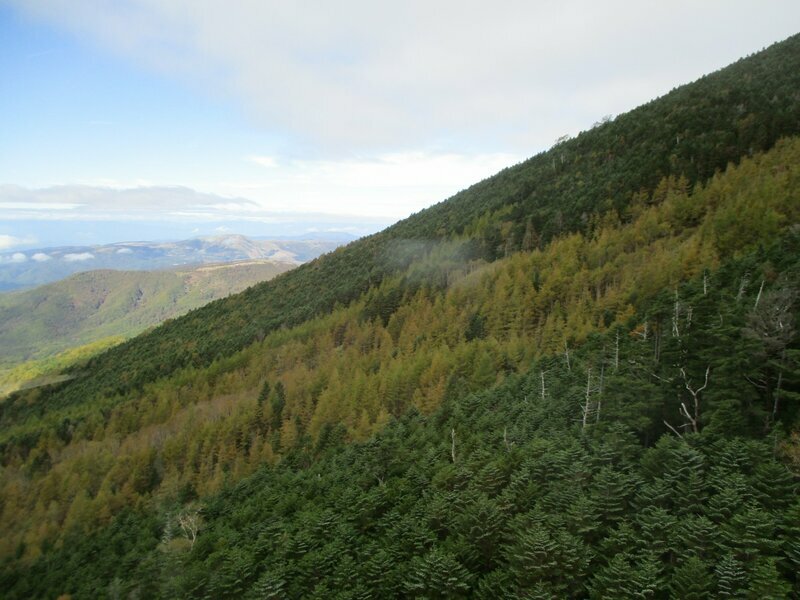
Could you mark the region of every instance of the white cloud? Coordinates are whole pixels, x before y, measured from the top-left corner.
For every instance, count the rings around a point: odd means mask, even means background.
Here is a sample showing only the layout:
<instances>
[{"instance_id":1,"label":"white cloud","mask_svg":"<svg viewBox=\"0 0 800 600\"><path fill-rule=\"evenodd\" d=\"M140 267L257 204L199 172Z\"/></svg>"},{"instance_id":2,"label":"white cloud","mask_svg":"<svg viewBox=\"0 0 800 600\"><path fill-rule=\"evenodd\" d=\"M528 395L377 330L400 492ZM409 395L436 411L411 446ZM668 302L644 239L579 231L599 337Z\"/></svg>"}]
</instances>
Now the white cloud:
<instances>
[{"instance_id":1,"label":"white cloud","mask_svg":"<svg viewBox=\"0 0 800 600\"><path fill-rule=\"evenodd\" d=\"M358 158L335 160L282 160L277 168L265 169L260 179L247 182L230 182L218 184L214 190L223 195L243 195L278 211L300 211L354 214L397 219L444 199L472 184L518 162L523 156L505 153L475 154L420 152L383 153L373 158Z\"/></svg>"},{"instance_id":2,"label":"white cloud","mask_svg":"<svg viewBox=\"0 0 800 600\"><path fill-rule=\"evenodd\" d=\"M220 220L255 219L266 222L279 222L288 218L342 215L393 220L407 216L521 160L523 156L506 153L465 154L417 151L380 154L373 158L319 159L271 159L255 170L250 180L209 183L210 193L201 193L185 187L171 186L146 186L122 189L81 185L66 185L37 189L29 189L13 185L0 185L0 203L19 207L5 212L6 219L79 220ZM49 208L56 202L73 208L54 211Z\"/></svg>"},{"instance_id":3,"label":"white cloud","mask_svg":"<svg viewBox=\"0 0 800 600\"><path fill-rule=\"evenodd\" d=\"M52 259L52 257L45 253L39 252L33 254L31 258L35 261L38 262L44 262L48 261Z\"/></svg>"},{"instance_id":4,"label":"white cloud","mask_svg":"<svg viewBox=\"0 0 800 600\"><path fill-rule=\"evenodd\" d=\"M30 236L22 238L14 236L4 234L0 234L0 250L5 249L11 248L16 246L25 245L31 244L36 242L36 239Z\"/></svg>"},{"instance_id":5,"label":"white cloud","mask_svg":"<svg viewBox=\"0 0 800 600\"><path fill-rule=\"evenodd\" d=\"M0 186L0 207L3 211L3 218L10 220L29 219L52 220L123 220L127 219L162 220L168 212L192 209L209 210L232 203L241 208L258 207L252 201L241 198L227 198L212 194L204 193L182 186L151 186L116 189L118 188L83 185L63 185L34 189L9 184ZM5 243L18 239L5 236ZM4 239L0 236L0 248Z\"/></svg>"},{"instance_id":6,"label":"white cloud","mask_svg":"<svg viewBox=\"0 0 800 600\"><path fill-rule=\"evenodd\" d=\"M0 201L0 209L9 210L70 210L81 207L81 204L50 202L33 202L29 201L11 202L4 202ZM1 186L3 191L14 186Z\"/></svg>"},{"instance_id":7,"label":"white cloud","mask_svg":"<svg viewBox=\"0 0 800 600\"><path fill-rule=\"evenodd\" d=\"M87 252L80 253L68 253L63 255L63 260L67 262L75 262L91 260L95 258L94 254Z\"/></svg>"},{"instance_id":8,"label":"white cloud","mask_svg":"<svg viewBox=\"0 0 800 600\"><path fill-rule=\"evenodd\" d=\"M270 168L275 168L278 166L276 158L271 156L249 156L248 160L263 167Z\"/></svg>"},{"instance_id":9,"label":"white cloud","mask_svg":"<svg viewBox=\"0 0 800 600\"><path fill-rule=\"evenodd\" d=\"M99 2L95 0L13 0L20 10L54 23L147 67L205 86L210 94L228 93L271 131L288 132L327 147L347 150L427 147L430 142L464 141L516 150L539 149L563 133L573 133L608 113L616 114L772 42L795 33L800 12L796 0L766 0L757 4L743 0L650 2L567 0L557 3L507 0L496 3L453 0L388 3L347 0L330 3L240 2L234 6L213 0Z\"/></svg>"},{"instance_id":10,"label":"white cloud","mask_svg":"<svg viewBox=\"0 0 800 600\"><path fill-rule=\"evenodd\" d=\"M27 260L27 256L24 253L18 252L11 254L10 260L11 262L18 263L24 262Z\"/></svg>"},{"instance_id":11,"label":"white cloud","mask_svg":"<svg viewBox=\"0 0 800 600\"><path fill-rule=\"evenodd\" d=\"M116 250L117 255L118 254L132 254L133 250L129 248L125 247L126 248L120 248Z\"/></svg>"},{"instance_id":12,"label":"white cloud","mask_svg":"<svg viewBox=\"0 0 800 600\"><path fill-rule=\"evenodd\" d=\"M519 161L521 157L509 154L462 155L453 153L439 154L420 152L383 154L372 160L347 160L297 161L293 164L296 173L295 179L308 182L324 182L328 184L352 187L391 187L456 186L477 181Z\"/></svg>"},{"instance_id":13,"label":"white cloud","mask_svg":"<svg viewBox=\"0 0 800 600\"><path fill-rule=\"evenodd\" d=\"M608 114L617 114L795 32L800 13L797 0L727 0L651 2L569 0L549 2L447 0L389 3L343 0L333 3L237 2L235 6L215 0L10 0L20 13L70 33L100 52L108 51L140 67L189 85L189 90L231 103L251 117L245 143L235 136L219 138L199 124L196 138L214 146L214 169L193 168L182 182L209 193L159 184L175 182L153 173L170 173L203 144L188 145L185 158L166 157L163 172L111 164L112 173L82 172L84 185L65 185L36 189L0 185L0 209L5 219L137 221L230 221L238 219L271 223L358 215L358 219L394 220L441 200L500 169L550 146L562 133L574 134ZM86 116L96 130L116 114L103 112ZM130 179L96 179L97 175Z\"/></svg>"}]
</instances>

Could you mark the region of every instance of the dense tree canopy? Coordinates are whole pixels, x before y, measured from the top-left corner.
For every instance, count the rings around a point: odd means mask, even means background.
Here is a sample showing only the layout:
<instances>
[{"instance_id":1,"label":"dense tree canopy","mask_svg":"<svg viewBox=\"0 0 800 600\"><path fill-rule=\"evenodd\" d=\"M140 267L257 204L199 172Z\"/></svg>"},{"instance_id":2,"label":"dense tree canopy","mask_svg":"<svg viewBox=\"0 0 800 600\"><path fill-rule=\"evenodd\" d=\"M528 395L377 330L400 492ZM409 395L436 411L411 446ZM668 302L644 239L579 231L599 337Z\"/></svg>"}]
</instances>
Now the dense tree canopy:
<instances>
[{"instance_id":1,"label":"dense tree canopy","mask_svg":"<svg viewBox=\"0 0 800 600\"><path fill-rule=\"evenodd\" d=\"M800 593L800 338L797 331L800 283L800 121L800 38L793 38L540 154L392 228L264 284L176 320L101 355L68 383L19 393L0 403L0 584L9 598L72 597L323 598L784 597Z\"/></svg>"}]
</instances>

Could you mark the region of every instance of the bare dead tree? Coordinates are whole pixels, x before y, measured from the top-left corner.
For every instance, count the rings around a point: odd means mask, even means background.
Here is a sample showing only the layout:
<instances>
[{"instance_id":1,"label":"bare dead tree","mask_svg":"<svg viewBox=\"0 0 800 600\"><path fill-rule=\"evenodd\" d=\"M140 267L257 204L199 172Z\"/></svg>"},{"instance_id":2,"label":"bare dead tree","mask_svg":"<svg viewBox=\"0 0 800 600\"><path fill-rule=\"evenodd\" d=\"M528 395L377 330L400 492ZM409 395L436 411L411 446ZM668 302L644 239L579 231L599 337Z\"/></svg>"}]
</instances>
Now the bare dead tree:
<instances>
[{"instance_id":1,"label":"bare dead tree","mask_svg":"<svg viewBox=\"0 0 800 600\"><path fill-rule=\"evenodd\" d=\"M663 423L680 438L682 438L683 437L680 432L677 431L670 423L663 419Z\"/></svg>"},{"instance_id":2,"label":"bare dead tree","mask_svg":"<svg viewBox=\"0 0 800 600\"><path fill-rule=\"evenodd\" d=\"M545 400L546 392L544 373L544 371L540 369L541 389L541 400L543 401Z\"/></svg>"},{"instance_id":3,"label":"bare dead tree","mask_svg":"<svg viewBox=\"0 0 800 600\"><path fill-rule=\"evenodd\" d=\"M677 289L676 288L675 295L674 310L672 318L672 336L676 338L680 338L679 324L680 310L680 303Z\"/></svg>"},{"instance_id":4,"label":"bare dead tree","mask_svg":"<svg viewBox=\"0 0 800 600\"><path fill-rule=\"evenodd\" d=\"M571 368L569 350L567 341L565 338L564 342L565 356L566 364L568 369L571 373Z\"/></svg>"},{"instance_id":5,"label":"bare dead tree","mask_svg":"<svg viewBox=\"0 0 800 600\"><path fill-rule=\"evenodd\" d=\"M771 418L771 422L774 422L777 416L781 391L783 374L783 370L785 365L786 351L784 347L781 356L780 363L780 367L777 378L776 388L774 394Z\"/></svg>"},{"instance_id":6,"label":"bare dead tree","mask_svg":"<svg viewBox=\"0 0 800 600\"><path fill-rule=\"evenodd\" d=\"M674 380L674 378L670 379L666 379L666 378L660 376L654 372L650 371L649 375L655 378L664 383L668 383L671 384Z\"/></svg>"},{"instance_id":7,"label":"bare dead tree","mask_svg":"<svg viewBox=\"0 0 800 600\"><path fill-rule=\"evenodd\" d=\"M594 422L598 423L601 407L601 401L604 373L604 366L601 366L599 382L593 379L592 374L592 367L588 367L586 372L587 376L586 386L584 392L584 396L581 402L581 418L582 430L586 429L592 417L594 417ZM594 398L598 398L595 403Z\"/></svg>"},{"instance_id":8,"label":"bare dead tree","mask_svg":"<svg viewBox=\"0 0 800 600\"><path fill-rule=\"evenodd\" d=\"M452 461L455 465L456 460L455 439L455 430L453 427L451 430L451 455Z\"/></svg>"},{"instance_id":9,"label":"bare dead tree","mask_svg":"<svg viewBox=\"0 0 800 600\"><path fill-rule=\"evenodd\" d=\"M599 423L601 410L601 406L603 394L604 380L604 365L601 365L600 379L599 382L596 408L595 419L595 423Z\"/></svg>"},{"instance_id":10,"label":"bare dead tree","mask_svg":"<svg viewBox=\"0 0 800 600\"><path fill-rule=\"evenodd\" d=\"M762 278L761 284L755 301L754 308L754 310L757 309L761 298L765 282Z\"/></svg>"},{"instance_id":11,"label":"bare dead tree","mask_svg":"<svg viewBox=\"0 0 800 600\"><path fill-rule=\"evenodd\" d=\"M590 392L591 372L591 368L587 368L587 383L585 395L585 401L583 409L582 429L585 429L587 423L589 412Z\"/></svg>"},{"instance_id":12,"label":"bare dead tree","mask_svg":"<svg viewBox=\"0 0 800 600\"><path fill-rule=\"evenodd\" d=\"M700 410L700 400L699 395L707 387L710 370L710 366L708 366L705 372L704 384L696 390L692 388L691 383L687 376L684 368L680 368L680 372L684 381L686 390L691 394L693 401L693 410L691 414L687 408L685 403L681 401L680 413L686 418L694 433L698 433L699 429L698 425Z\"/></svg>"},{"instance_id":13,"label":"bare dead tree","mask_svg":"<svg viewBox=\"0 0 800 600\"><path fill-rule=\"evenodd\" d=\"M653 337L654 341L654 359L657 364L660 360L661 342L662 332L661 328L660 323L657 323L658 326L654 329Z\"/></svg>"},{"instance_id":14,"label":"bare dead tree","mask_svg":"<svg viewBox=\"0 0 800 600\"><path fill-rule=\"evenodd\" d=\"M198 509L187 509L178 515L177 521L187 540L191 541L191 547L192 549L197 537L201 523L201 517Z\"/></svg>"}]
</instances>

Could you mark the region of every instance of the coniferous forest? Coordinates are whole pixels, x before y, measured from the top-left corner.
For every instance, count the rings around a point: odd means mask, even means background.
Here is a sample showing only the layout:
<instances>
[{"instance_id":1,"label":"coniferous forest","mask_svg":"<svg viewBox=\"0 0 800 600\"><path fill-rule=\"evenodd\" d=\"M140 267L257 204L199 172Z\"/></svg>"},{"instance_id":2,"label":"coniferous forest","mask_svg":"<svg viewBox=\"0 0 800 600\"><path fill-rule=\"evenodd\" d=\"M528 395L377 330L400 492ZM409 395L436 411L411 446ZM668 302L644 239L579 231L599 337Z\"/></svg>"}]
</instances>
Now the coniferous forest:
<instances>
[{"instance_id":1,"label":"coniferous forest","mask_svg":"<svg viewBox=\"0 0 800 600\"><path fill-rule=\"evenodd\" d=\"M565 141L373 236L362 239L274 279L165 323L72 369L64 382L15 393L0 402L0 589L4 598L683 598L792 598L800 596L800 36L795 36Z\"/></svg>"}]
</instances>

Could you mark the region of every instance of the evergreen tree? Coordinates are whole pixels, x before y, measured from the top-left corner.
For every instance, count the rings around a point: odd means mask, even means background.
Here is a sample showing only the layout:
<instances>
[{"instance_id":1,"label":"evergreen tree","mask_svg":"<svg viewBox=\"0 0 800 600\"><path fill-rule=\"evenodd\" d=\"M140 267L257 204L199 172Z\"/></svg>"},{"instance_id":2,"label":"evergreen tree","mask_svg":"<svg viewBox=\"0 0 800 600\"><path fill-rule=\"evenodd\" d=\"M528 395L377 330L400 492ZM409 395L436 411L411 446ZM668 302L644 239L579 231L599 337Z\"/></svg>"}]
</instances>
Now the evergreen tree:
<instances>
[{"instance_id":1,"label":"evergreen tree","mask_svg":"<svg viewBox=\"0 0 800 600\"><path fill-rule=\"evenodd\" d=\"M697 556L691 555L678 564L673 573L669 584L670 596L684 600L702 600L709 597L714 587L714 582L710 572L709 565Z\"/></svg>"},{"instance_id":2,"label":"evergreen tree","mask_svg":"<svg viewBox=\"0 0 800 600\"><path fill-rule=\"evenodd\" d=\"M465 597L467 592L470 588L470 579L468 571L451 555L439 550L434 550L425 555L416 558L410 563L404 586L405 592L409 597L439 599L445 599Z\"/></svg>"},{"instance_id":3,"label":"evergreen tree","mask_svg":"<svg viewBox=\"0 0 800 600\"><path fill-rule=\"evenodd\" d=\"M717 582L716 591L718 597L727 599L730 598L744 598L746 589L747 575L741 563L731 554L726 554L717 564L715 568L715 574Z\"/></svg>"},{"instance_id":4,"label":"evergreen tree","mask_svg":"<svg viewBox=\"0 0 800 600\"><path fill-rule=\"evenodd\" d=\"M599 571L593 579L590 588L590 598L617 598L621 599L648 598L654 597L660 587L658 562L651 556L647 555L642 556L637 559L628 554L621 553L613 556L607 565Z\"/></svg>"},{"instance_id":5,"label":"evergreen tree","mask_svg":"<svg viewBox=\"0 0 800 600\"><path fill-rule=\"evenodd\" d=\"M772 557L759 557L753 565L749 580L750 580L747 592L747 597L752 599L767 600L782 600L789 597L791 590L791 585L785 580L780 575L776 565L776 559Z\"/></svg>"}]
</instances>

